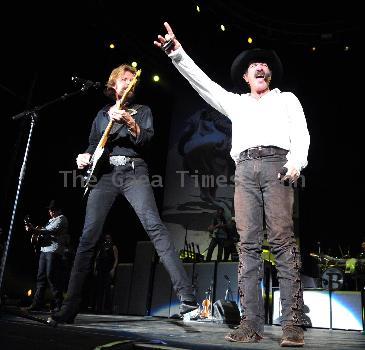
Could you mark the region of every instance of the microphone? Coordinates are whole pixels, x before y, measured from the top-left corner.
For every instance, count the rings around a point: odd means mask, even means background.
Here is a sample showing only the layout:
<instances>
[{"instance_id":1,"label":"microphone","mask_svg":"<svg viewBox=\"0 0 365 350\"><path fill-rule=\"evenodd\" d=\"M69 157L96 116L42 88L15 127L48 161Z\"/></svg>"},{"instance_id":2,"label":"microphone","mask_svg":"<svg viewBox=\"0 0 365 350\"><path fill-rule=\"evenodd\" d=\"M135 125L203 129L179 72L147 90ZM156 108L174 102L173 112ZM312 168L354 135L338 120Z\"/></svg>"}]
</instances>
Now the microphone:
<instances>
[{"instance_id":1,"label":"microphone","mask_svg":"<svg viewBox=\"0 0 365 350\"><path fill-rule=\"evenodd\" d=\"M94 82L90 80L81 78L82 77L74 76L70 79L76 84L82 84L83 86L83 88L91 88L89 87L99 88L101 87L101 83L99 82Z\"/></svg>"}]
</instances>

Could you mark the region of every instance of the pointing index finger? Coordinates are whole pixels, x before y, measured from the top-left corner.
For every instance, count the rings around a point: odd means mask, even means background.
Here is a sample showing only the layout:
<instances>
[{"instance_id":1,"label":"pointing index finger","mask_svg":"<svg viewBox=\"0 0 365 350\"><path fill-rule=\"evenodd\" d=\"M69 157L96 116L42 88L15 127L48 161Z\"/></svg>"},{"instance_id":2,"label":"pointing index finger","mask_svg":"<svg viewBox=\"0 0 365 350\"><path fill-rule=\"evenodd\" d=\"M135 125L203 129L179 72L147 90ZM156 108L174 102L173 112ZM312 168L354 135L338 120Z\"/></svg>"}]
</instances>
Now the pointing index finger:
<instances>
[{"instance_id":1,"label":"pointing index finger","mask_svg":"<svg viewBox=\"0 0 365 350\"><path fill-rule=\"evenodd\" d=\"M164 22L164 25L167 31L167 32L170 36L174 36L174 34L171 27L170 26L167 22Z\"/></svg>"}]
</instances>

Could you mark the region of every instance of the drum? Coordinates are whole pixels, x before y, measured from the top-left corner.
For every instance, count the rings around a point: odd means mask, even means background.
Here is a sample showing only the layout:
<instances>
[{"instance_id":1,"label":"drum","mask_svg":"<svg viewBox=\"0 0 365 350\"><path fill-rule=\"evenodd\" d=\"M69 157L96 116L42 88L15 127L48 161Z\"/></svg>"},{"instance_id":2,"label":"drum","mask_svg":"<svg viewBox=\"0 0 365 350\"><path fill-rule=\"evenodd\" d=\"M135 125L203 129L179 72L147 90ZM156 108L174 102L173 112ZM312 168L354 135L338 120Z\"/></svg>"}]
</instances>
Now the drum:
<instances>
[{"instance_id":1,"label":"drum","mask_svg":"<svg viewBox=\"0 0 365 350\"><path fill-rule=\"evenodd\" d=\"M343 287L344 279L344 274L343 270L340 269L335 267L330 267L325 270L322 275L322 287L327 290L338 290L342 288Z\"/></svg>"}]
</instances>

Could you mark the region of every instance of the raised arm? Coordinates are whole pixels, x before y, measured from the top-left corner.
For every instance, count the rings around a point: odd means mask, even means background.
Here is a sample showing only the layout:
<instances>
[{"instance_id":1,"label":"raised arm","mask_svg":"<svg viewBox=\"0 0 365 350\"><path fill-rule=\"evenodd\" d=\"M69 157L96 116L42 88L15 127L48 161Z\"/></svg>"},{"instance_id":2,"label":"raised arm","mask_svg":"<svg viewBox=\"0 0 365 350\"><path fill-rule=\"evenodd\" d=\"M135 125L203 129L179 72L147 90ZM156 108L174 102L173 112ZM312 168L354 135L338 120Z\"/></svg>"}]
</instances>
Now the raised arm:
<instances>
[{"instance_id":1,"label":"raised arm","mask_svg":"<svg viewBox=\"0 0 365 350\"><path fill-rule=\"evenodd\" d=\"M167 32L164 36L158 35L158 40L154 41L154 45L162 50L171 58L174 65L178 70L188 81L191 85L206 102L223 114L229 116L230 114L230 108L232 105L232 99L238 97L234 94L227 91L219 85L211 80L195 63L187 54L183 49L180 43L177 39L170 25L166 21L164 24Z\"/></svg>"}]
</instances>

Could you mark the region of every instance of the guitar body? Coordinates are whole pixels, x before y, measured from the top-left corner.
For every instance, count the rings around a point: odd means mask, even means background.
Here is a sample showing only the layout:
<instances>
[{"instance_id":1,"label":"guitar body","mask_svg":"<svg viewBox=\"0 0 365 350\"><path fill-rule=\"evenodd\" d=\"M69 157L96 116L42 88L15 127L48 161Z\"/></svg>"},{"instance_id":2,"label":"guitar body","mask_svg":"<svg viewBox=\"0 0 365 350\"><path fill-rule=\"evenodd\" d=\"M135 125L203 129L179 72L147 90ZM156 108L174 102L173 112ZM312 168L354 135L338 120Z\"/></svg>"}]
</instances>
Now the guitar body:
<instances>
[{"instance_id":1,"label":"guitar body","mask_svg":"<svg viewBox=\"0 0 365 350\"><path fill-rule=\"evenodd\" d=\"M34 231L32 232L30 240L31 244L36 252L40 250L41 247L50 245L51 241L51 237L49 234L45 234L41 232ZM31 223L31 219L29 215L26 215L24 219L24 224L27 226L33 226Z\"/></svg>"},{"instance_id":2,"label":"guitar body","mask_svg":"<svg viewBox=\"0 0 365 350\"><path fill-rule=\"evenodd\" d=\"M89 190L90 189L96 184L100 176L102 167L106 162L108 158L108 153L104 147L97 147L94 153L91 158L90 162L90 166L88 168L84 177L84 189L85 187L84 196L85 196Z\"/></svg>"},{"instance_id":3,"label":"guitar body","mask_svg":"<svg viewBox=\"0 0 365 350\"><path fill-rule=\"evenodd\" d=\"M37 251L41 248L41 247L46 245L45 242L45 237L43 234L39 233L33 233L31 236L31 243L36 252Z\"/></svg>"}]
</instances>

